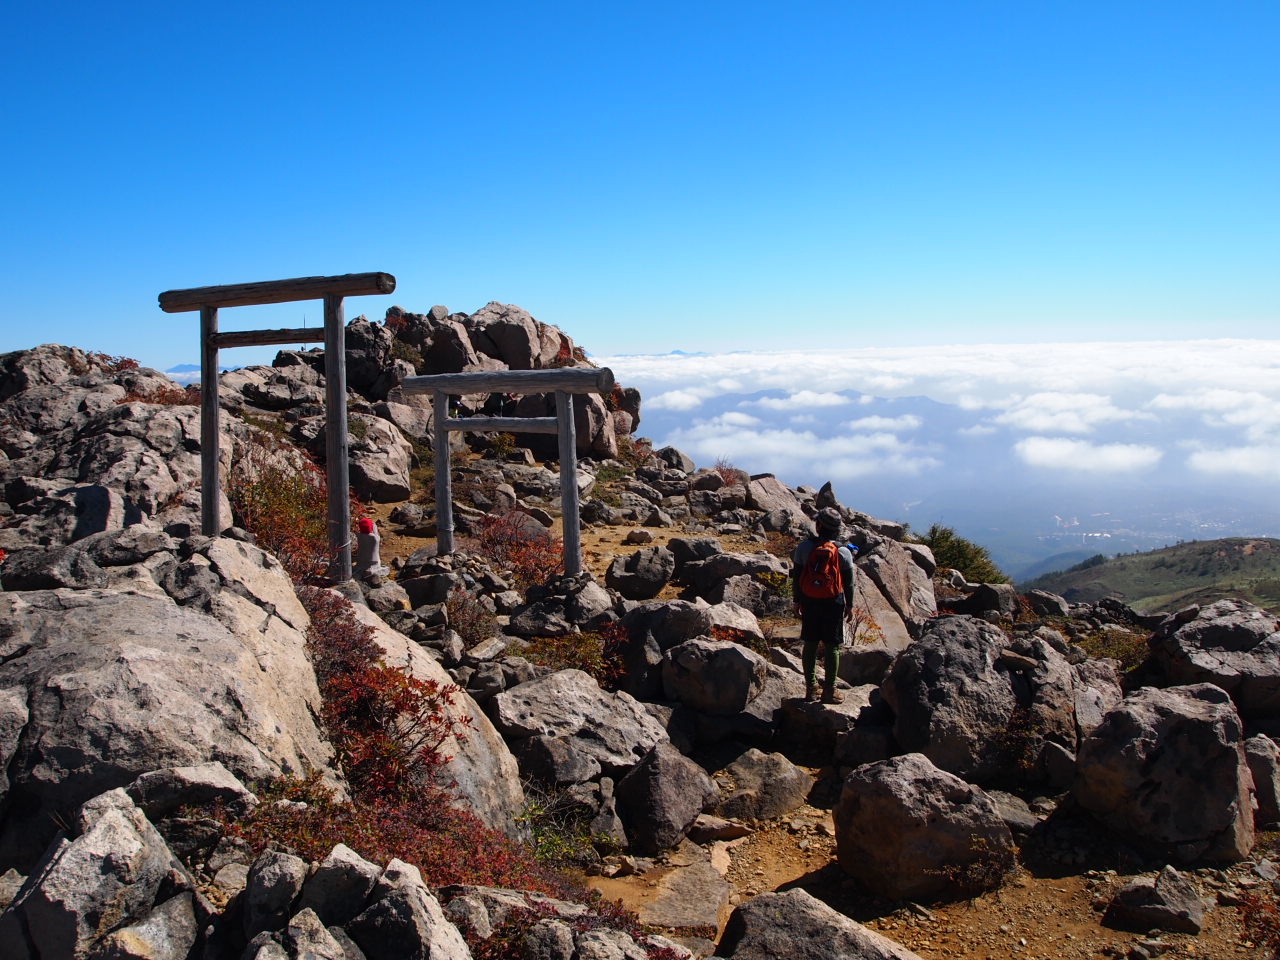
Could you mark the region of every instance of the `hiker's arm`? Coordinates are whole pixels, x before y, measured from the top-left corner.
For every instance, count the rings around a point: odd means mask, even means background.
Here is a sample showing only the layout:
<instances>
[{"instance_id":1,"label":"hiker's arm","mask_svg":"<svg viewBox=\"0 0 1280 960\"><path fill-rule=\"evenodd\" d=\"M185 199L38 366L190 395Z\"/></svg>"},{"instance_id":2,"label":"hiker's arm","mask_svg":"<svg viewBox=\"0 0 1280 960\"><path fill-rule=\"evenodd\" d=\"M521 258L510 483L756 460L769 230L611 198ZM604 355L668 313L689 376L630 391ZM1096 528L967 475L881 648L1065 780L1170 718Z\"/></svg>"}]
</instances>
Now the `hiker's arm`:
<instances>
[{"instance_id":1,"label":"hiker's arm","mask_svg":"<svg viewBox=\"0 0 1280 960\"><path fill-rule=\"evenodd\" d=\"M849 621L853 620L856 578L856 570L851 553L843 547L839 553L840 559L845 603L844 620Z\"/></svg>"}]
</instances>

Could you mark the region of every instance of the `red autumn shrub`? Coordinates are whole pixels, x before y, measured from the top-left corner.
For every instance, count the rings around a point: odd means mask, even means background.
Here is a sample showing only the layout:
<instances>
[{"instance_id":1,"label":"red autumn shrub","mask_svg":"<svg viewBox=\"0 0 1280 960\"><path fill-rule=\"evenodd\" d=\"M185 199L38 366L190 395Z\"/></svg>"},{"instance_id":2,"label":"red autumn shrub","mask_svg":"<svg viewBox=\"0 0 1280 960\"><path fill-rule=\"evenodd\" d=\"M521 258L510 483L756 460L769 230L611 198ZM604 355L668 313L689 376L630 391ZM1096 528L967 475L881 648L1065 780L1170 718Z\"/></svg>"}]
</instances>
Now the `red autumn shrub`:
<instances>
[{"instance_id":1,"label":"red autumn shrub","mask_svg":"<svg viewBox=\"0 0 1280 960\"><path fill-rule=\"evenodd\" d=\"M512 572L515 586L521 590L544 583L563 572L563 544L561 540L531 523L527 515L516 510L497 516L490 516L483 519L476 537L476 551Z\"/></svg>"},{"instance_id":2,"label":"red autumn shrub","mask_svg":"<svg viewBox=\"0 0 1280 960\"><path fill-rule=\"evenodd\" d=\"M161 386L148 391L129 390L122 398L116 401L117 405L135 402L158 405L178 406L183 405L199 405L201 401L199 388L193 385L189 385L184 388L176 386Z\"/></svg>"},{"instance_id":3,"label":"red autumn shrub","mask_svg":"<svg viewBox=\"0 0 1280 960\"><path fill-rule=\"evenodd\" d=\"M323 701L322 721L356 796L377 802L398 801L411 802L421 791L441 787L444 767L450 759L441 749L451 738L464 739L471 721L451 710L458 687L414 677L407 669L385 665L371 628L357 620L347 598L328 591L304 587L298 595L311 616L307 639Z\"/></svg>"},{"instance_id":4,"label":"red autumn shrub","mask_svg":"<svg viewBox=\"0 0 1280 960\"><path fill-rule=\"evenodd\" d=\"M380 797L411 797L416 790L439 779L450 758L441 749L453 735L461 735L467 725L449 714L458 687L416 678L403 669L376 664L333 678L326 688L325 721L347 777L361 792Z\"/></svg>"},{"instance_id":5,"label":"red autumn shrub","mask_svg":"<svg viewBox=\"0 0 1280 960\"><path fill-rule=\"evenodd\" d=\"M283 844L308 861L324 859L337 843L343 843L370 861L383 865L395 857L416 865L431 888L457 883L489 885L532 890L559 897L575 893L571 881L541 867L524 848L500 833L484 826L471 814L456 808L448 794L437 789L425 790L410 800L339 800L314 776L302 781L285 777L255 788L261 802L249 815L239 819L229 818L224 810L216 807L211 813L223 823L227 834L247 841L257 853L272 843ZM300 802L306 806L277 805L278 799Z\"/></svg>"},{"instance_id":6,"label":"red autumn shrub","mask_svg":"<svg viewBox=\"0 0 1280 960\"><path fill-rule=\"evenodd\" d=\"M95 366L107 373L111 374L138 369L140 365L135 359L120 355L110 355L100 352L91 352L87 354L87 359L91 366Z\"/></svg>"},{"instance_id":7,"label":"red autumn shrub","mask_svg":"<svg viewBox=\"0 0 1280 960\"><path fill-rule=\"evenodd\" d=\"M327 526L328 493L326 473L308 454L262 431L254 430L243 452L235 462L227 480L227 491L237 523L252 532L258 545L278 558L296 584L309 582L322 577L330 561Z\"/></svg>"},{"instance_id":8,"label":"red autumn shrub","mask_svg":"<svg viewBox=\"0 0 1280 960\"><path fill-rule=\"evenodd\" d=\"M1241 919L1245 934L1254 945L1266 951L1271 958L1280 957L1280 905L1274 896L1247 893L1242 896Z\"/></svg>"},{"instance_id":9,"label":"red autumn shrub","mask_svg":"<svg viewBox=\"0 0 1280 960\"><path fill-rule=\"evenodd\" d=\"M749 649L763 656L767 656L768 652L767 643L759 637L746 630L721 624L714 624L710 630L710 635L713 640L723 642L732 642Z\"/></svg>"}]
</instances>

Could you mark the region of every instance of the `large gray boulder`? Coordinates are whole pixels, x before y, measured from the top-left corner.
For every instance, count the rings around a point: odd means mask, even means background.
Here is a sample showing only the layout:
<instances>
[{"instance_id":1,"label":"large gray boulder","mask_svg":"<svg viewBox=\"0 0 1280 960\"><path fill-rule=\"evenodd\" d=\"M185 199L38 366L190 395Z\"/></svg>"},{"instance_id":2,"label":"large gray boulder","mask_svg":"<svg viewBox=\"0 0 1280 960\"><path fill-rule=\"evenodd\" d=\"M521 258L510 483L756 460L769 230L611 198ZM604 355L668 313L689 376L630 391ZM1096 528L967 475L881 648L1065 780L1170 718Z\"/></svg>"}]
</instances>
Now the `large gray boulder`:
<instances>
[{"instance_id":1,"label":"large gray boulder","mask_svg":"<svg viewBox=\"0 0 1280 960\"><path fill-rule=\"evenodd\" d=\"M746 486L747 506L753 509L767 512L781 511L791 517L795 523L809 529L811 524L794 492L772 474L752 475Z\"/></svg>"},{"instance_id":2,"label":"large gray boulder","mask_svg":"<svg viewBox=\"0 0 1280 960\"><path fill-rule=\"evenodd\" d=\"M662 669L665 651L685 641L712 634L712 606L700 601L671 600L641 603L628 610L621 621L630 639L622 651L626 692L642 700L656 700L662 698Z\"/></svg>"},{"instance_id":3,"label":"large gray boulder","mask_svg":"<svg viewBox=\"0 0 1280 960\"><path fill-rule=\"evenodd\" d=\"M513 370L528 370L543 367L543 349L538 322L525 310L517 306L491 302L463 321L475 349L501 361Z\"/></svg>"},{"instance_id":4,"label":"large gray boulder","mask_svg":"<svg viewBox=\"0 0 1280 960\"><path fill-rule=\"evenodd\" d=\"M411 490L409 477L413 456L412 447L396 427L387 420L365 414L351 413L349 417L349 477L352 489L362 500L377 502L398 502L408 499ZM312 452L322 457L326 448L327 426L323 417L300 424L301 435L309 438L308 445Z\"/></svg>"},{"instance_id":5,"label":"large gray boulder","mask_svg":"<svg viewBox=\"0 0 1280 960\"><path fill-rule=\"evenodd\" d=\"M182 599L182 606L148 575L135 581L131 590L47 590L0 593L0 690L16 691L28 709L8 769L7 815L0 837L0 861L30 864L52 837L56 818L66 820L83 801L158 768L191 766L217 760L244 782L318 770L337 786L330 748L316 725L321 702L304 640L308 619L279 563L250 544L215 539L186 561L156 567L155 575Z\"/></svg>"},{"instance_id":6,"label":"large gray boulder","mask_svg":"<svg viewBox=\"0 0 1280 960\"><path fill-rule=\"evenodd\" d=\"M1230 694L1241 715L1248 719L1280 715L1280 626L1275 615L1242 600L1222 600L1202 608L1190 608L1165 619L1150 639L1151 659L1171 685L1212 683Z\"/></svg>"},{"instance_id":7,"label":"large gray boulder","mask_svg":"<svg viewBox=\"0 0 1280 960\"><path fill-rule=\"evenodd\" d=\"M116 929L100 941L93 954L94 960L184 960L190 955L200 929L200 922L196 915L195 898L191 892L183 892L161 903L139 921Z\"/></svg>"},{"instance_id":8,"label":"large gray boulder","mask_svg":"<svg viewBox=\"0 0 1280 960\"><path fill-rule=\"evenodd\" d=\"M674 554L663 546L652 546L634 552L628 556L616 558L610 565L606 573L606 584L629 600L649 600L655 597L671 579L676 565Z\"/></svg>"},{"instance_id":9,"label":"large gray boulder","mask_svg":"<svg viewBox=\"0 0 1280 960\"><path fill-rule=\"evenodd\" d=\"M970 895L995 886L1015 863L1013 837L991 799L979 789L934 766L923 754L913 753L858 767L847 777L834 812L838 858L841 868L871 893L893 899L922 900Z\"/></svg>"},{"instance_id":10,"label":"large gray boulder","mask_svg":"<svg viewBox=\"0 0 1280 960\"><path fill-rule=\"evenodd\" d=\"M893 734L904 751L924 753L939 768L976 782L996 774L1002 766L1001 739L1018 705L1009 666L999 656L1009 642L1008 637L989 623L964 616L947 616L928 621L920 638L897 658L881 686L882 697L894 712Z\"/></svg>"},{"instance_id":11,"label":"large gray boulder","mask_svg":"<svg viewBox=\"0 0 1280 960\"><path fill-rule=\"evenodd\" d=\"M1137 878L1121 888L1106 909L1103 920L1106 925L1140 933L1156 930L1163 930L1198 935L1203 927L1205 908L1199 894L1190 878L1184 876L1171 866L1166 866L1154 879Z\"/></svg>"},{"instance_id":12,"label":"large gray boulder","mask_svg":"<svg viewBox=\"0 0 1280 960\"><path fill-rule=\"evenodd\" d=\"M1080 747L1072 793L1080 805L1121 836L1183 862L1203 859L1232 862L1245 858L1254 844L1252 781L1247 764L1240 718L1225 691L1210 684L1165 689L1144 688L1125 698Z\"/></svg>"},{"instance_id":13,"label":"large gray boulder","mask_svg":"<svg viewBox=\"0 0 1280 960\"><path fill-rule=\"evenodd\" d=\"M785 578L790 572L790 563L764 551L751 554L727 553L716 553L704 559L686 561L680 568L682 578L691 585L698 595L708 597L726 581L735 577L748 576L758 580L762 578L770 579Z\"/></svg>"},{"instance_id":14,"label":"large gray boulder","mask_svg":"<svg viewBox=\"0 0 1280 960\"><path fill-rule=\"evenodd\" d=\"M729 919L715 956L737 960L862 960L920 960L918 955L833 909L803 890L797 888L781 893L768 893L751 898L736 908Z\"/></svg>"},{"instance_id":15,"label":"large gray boulder","mask_svg":"<svg viewBox=\"0 0 1280 960\"><path fill-rule=\"evenodd\" d=\"M250 867L242 899L242 922L245 939L251 939L261 932L279 930L285 926L303 889L308 873L308 864L299 857L276 850L267 850L260 854Z\"/></svg>"},{"instance_id":16,"label":"large gray boulder","mask_svg":"<svg viewBox=\"0 0 1280 960\"><path fill-rule=\"evenodd\" d=\"M663 685L666 699L680 702L699 712L715 715L729 715L742 711L763 689L767 673L767 661L751 650L735 642L696 638L668 649L663 666Z\"/></svg>"},{"instance_id":17,"label":"large gray boulder","mask_svg":"<svg viewBox=\"0 0 1280 960\"><path fill-rule=\"evenodd\" d=\"M471 960L472 955L459 930L447 919L439 903L414 870L403 872L389 891L346 925L346 931L368 960Z\"/></svg>"},{"instance_id":18,"label":"large gray boulder","mask_svg":"<svg viewBox=\"0 0 1280 960\"><path fill-rule=\"evenodd\" d=\"M413 457L412 447L395 425L383 419L361 414L352 414L348 416L354 429L349 439L350 475L351 487L362 500L380 503L405 501L411 493L410 473Z\"/></svg>"},{"instance_id":19,"label":"large gray boulder","mask_svg":"<svg viewBox=\"0 0 1280 960\"><path fill-rule=\"evenodd\" d=\"M771 820L783 816L803 804L813 786L813 778L780 753L766 754L755 748L750 748L728 766L715 775L721 794L716 811L720 816L741 819Z\"/></svg>"},{"instance_id":20,"label":"large gray boulder","mask_svg":"<svg viewBox=\"0 0 1280 960\"><path fill-rule=\"evenodd\" d=\"M703 769L666 741L659 744L618 783L616 796L618 809L634 852L646 855L652 855L675 847L698 817L719 795L715 785Z\"/></svg>"},{"instance_id":21,"label":"large gray boulder","mask_svg":"<svg viewBox=\"0 0 1280 960\"><path fill-rule=\"evenodd\" d=\"M879 632L878 642L882 642L887 649L895 653L904 650L911 644L913 639L909 628L895 607L883 594L873 578L859 566L855 568L855 609L860 619L854 626L855 635L851 638L855 643L877 642L876 633Z\"/></svg>"},{"instance_id":22,"label":"large gray boulder","mask_svg":"<svg viewBox=\"0 0 1280 960\"><path fill-rule=\"evenodd\" d=\"M344 331L345 365L347 387L373 400L385 399L385 394L379 396L375 386L380 384L384 370L392 364L392 346L394 337L391 329L385 325L372 323L362 316L349 322Z\"/></svg>"},{"instance_id":23,"label":"large gray boulder","mask_svg":"<svg viewBox=\"0 0 1280 960\"><path fill-rule=\"evenodd\" d=\"M168 886L167 896L193 886L158 832L122 790L116 788L86 803L76 819L75 840L57 839L34 870L7 911L0 915L0 940L6 956L21 960L41 958L86 958L95 943L116 928L148 916L156 904L157 896Z\"/></svg>"},{"instance_id":24,"label":"large gray boulder","mask_svg":"<svg viewBox=\"0 0 1280 960\"><path fill-rule=\"evenodd\" d=\"M1096 659L1090 658L1073 665L1075 676L1075 713L1077 742L1081 741L1092 733L1110 710L1124 698L1119 676L1119 662L1113 659Z\"/></svg>"},{"instance_id":25,"label":"large gray boulder","mask_svg":"<svg viewBox=\"0 0 1280 960\"><path fill-rule=\"evenodd\" d=\"M516 685L496 695L490 702L490 711L495 725L508 739L517 740L534 736L574 738L576 749L597 761L606 774L613 775L627 771L646 756L657 745L669 739L667 733L636 699L624 692L615 693L602 690L594 679L583 671L571 669L560 671Z\"/></svg>"},{"instance_id":26,"label":"large gray boulder","mask_svg":"<svg viewBox=\"0 0 1280 960\"><path fill-rule=\"evenodd\" d=\"M1273 826L1280 822L1280 750L1270 737L1260 734L1248 739L1245 744L1247 762L1254 782L1257 807L1254 823L1260 828Z\"/></svg>"},{"instance_id":27,"label":"large gray boulder","mask_svg":"<svg viewBox=\"0 0 1280 960\"><path fill-rule=\"evenodd\" d=\"M896 541L884 538L865 555L859 553L858 566L871 578L898 615L908 624L921 622L937 614L937 606L930 575L917 561L914 554Z\"/></svg>"},{"instance_id":28,"label":"large gray boulder","mask_svg":"<svg viewBox=\"0 0 1280 960\"><path fill-rule=\"evenodd\" d=\"M452 318L432 322L429 328L429 338L423 344L422 352L424 357L426 374L454 373L479 367L479 358L462 323Z\"/></svg>"}]
</instances>

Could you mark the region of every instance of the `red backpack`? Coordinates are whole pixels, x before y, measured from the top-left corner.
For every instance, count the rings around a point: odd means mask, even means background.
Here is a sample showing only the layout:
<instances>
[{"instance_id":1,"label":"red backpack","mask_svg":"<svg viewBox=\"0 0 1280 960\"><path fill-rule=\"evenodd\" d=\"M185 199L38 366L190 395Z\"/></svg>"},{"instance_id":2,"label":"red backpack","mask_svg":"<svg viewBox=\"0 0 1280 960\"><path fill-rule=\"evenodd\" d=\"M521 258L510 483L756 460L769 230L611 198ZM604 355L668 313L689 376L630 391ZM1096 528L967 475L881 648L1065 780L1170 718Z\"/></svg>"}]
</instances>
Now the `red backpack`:
<instances>
[{"instance_id":1,"label":"red backpack","mask_svg":"<svg viewBox=\"0 0 1280 960\"><path fill-rule=\"evenodd\" d=\"M832 600L843 593L843 587L838 544L828 539L816 544L807 559L799 579L801 592L808 598Z\"/></svg>"}]
</instances>

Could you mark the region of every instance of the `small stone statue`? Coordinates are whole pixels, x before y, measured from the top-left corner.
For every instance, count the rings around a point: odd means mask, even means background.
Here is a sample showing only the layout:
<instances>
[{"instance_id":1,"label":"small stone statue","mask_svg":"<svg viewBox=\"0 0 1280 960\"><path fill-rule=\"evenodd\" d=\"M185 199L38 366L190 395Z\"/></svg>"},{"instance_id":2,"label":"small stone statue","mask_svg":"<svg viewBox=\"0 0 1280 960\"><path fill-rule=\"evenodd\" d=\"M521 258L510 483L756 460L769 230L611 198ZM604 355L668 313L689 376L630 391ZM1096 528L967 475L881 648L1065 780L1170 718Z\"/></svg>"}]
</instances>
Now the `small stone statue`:
<instances>
[{"instance_id":1,"label":"small stone statue","mask_svg":"<svg viewBox=\"0 0 1280 960\"><path fill-rule=\"evenodd\" d=\"M366 580L386 576L388 571L380 560L380 536L373 518L361 517L357 523L357 555L355 567L355 575L357 579Z\"/></svg>"}]
</instances>

